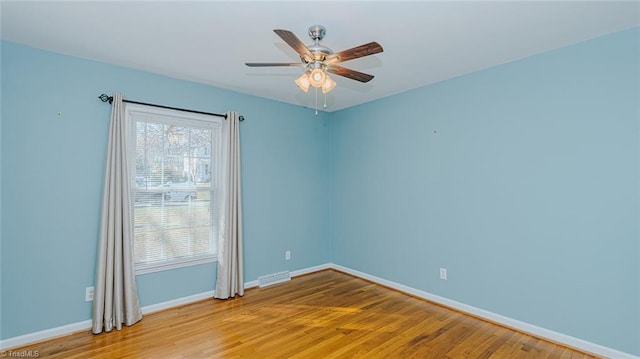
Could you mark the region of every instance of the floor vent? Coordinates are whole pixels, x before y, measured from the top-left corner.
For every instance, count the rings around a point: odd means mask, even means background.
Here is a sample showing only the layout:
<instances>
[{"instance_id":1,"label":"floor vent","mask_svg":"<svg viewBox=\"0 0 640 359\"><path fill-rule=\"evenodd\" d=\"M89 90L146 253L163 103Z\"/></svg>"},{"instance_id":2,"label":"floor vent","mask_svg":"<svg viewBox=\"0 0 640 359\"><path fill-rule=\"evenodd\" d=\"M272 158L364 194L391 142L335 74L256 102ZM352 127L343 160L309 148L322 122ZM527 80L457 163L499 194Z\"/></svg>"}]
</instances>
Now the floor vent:
<instances>
[{"instance_id":1,"label":"floor vent","mask_svg":"<svg viewBox=\"0 0 640 359\"><path fill-rule=\"evenodd\" d=\"M290 273L289 271L285 271L283 272L275 273L259 277L258 280L259 287L263 287L282 282L289 281L291 278Z\"/></svg>"}]
</instances>

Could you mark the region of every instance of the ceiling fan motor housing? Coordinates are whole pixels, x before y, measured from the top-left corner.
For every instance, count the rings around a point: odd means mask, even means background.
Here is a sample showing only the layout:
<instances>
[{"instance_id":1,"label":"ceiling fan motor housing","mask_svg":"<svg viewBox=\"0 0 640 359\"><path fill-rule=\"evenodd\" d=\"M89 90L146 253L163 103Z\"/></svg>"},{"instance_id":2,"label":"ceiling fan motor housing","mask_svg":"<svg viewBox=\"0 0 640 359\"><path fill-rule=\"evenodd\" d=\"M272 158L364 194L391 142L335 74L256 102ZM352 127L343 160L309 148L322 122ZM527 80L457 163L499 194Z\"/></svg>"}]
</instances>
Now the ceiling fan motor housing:
<instances>
[{"instance_id":1,"label":"ceiling fan motor housing","mask_svg":"<svg viewBox=\"0 0 640 359\"><path fill-rule=\"evenodd\" d=\"M313 55L314 62L320 61L320 62L324 61L325 57L333 53L331 49L325 46L319 44L319 41L323 39L326 33L326 28L321 25L314 25L309 28L308 34L313 41L314 39L314 44L307 46L309 50ZM303 62L305 62L304 59L303 57Z\"/></svg>"}]
</instances>

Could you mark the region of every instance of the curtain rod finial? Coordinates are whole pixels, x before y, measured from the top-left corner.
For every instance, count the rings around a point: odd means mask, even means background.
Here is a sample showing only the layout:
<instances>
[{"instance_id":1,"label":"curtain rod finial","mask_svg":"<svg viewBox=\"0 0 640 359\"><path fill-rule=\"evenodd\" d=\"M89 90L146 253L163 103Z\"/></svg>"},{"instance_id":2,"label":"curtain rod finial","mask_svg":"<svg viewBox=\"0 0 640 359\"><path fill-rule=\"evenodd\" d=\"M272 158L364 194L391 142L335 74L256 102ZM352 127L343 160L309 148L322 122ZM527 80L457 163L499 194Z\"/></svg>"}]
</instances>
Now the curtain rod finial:
<instances>
[{"instance_id":1,"label":"curtain rod finial","mask_svg":"<svg viewBox=\"0 0 640 359\"><path fill-rule=\"evenodd\" d=\"M109 96L103 93L98 97L102 102L106 102L108 101L111 105L113 101L113 97L111 96Z\"/></svg>"}]
</instances>

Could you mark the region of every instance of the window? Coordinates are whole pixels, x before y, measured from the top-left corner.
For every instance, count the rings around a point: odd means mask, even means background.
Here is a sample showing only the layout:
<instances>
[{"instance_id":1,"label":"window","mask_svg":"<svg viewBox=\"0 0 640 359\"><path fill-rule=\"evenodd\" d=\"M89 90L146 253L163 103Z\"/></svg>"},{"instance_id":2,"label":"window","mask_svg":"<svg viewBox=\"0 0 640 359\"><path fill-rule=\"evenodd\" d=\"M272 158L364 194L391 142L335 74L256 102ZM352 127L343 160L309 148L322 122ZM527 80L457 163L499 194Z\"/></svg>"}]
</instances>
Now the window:
<instances>
[{"instance_id":1,"label":"window","mask_svg":"<svg viewBox=\"0 0 640 359\"><path fill-rule=\"evenodd\" d=\"M137 274L145 273L213 261L216 259L217 233L216 199L218 194L217 189L216 167L218 163L221 120L216 117L134 104L126 104L126 119L130 136L128 142L131 171L132 192L131 197L134 221L134 260Z\"/></svg>"}]
</instances>

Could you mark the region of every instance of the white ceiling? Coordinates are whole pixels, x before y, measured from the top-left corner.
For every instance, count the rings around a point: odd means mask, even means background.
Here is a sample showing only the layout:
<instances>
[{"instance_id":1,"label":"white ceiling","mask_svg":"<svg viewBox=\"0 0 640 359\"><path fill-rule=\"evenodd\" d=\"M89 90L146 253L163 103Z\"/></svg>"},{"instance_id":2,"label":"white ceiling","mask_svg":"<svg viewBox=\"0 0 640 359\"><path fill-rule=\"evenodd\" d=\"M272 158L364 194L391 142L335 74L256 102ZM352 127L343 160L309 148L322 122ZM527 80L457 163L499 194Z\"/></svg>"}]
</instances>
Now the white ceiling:
<instances>
[{"instance_id":1,"label":"white ceiling","mask_svg":"<svg viewBox=\"0 0 640 359\"><path fill-rule=\"evenodd\" d=\"M248 68L244 62L299 62L299 56L271 30L278 28L292 31L306 44L311 44L306 30L313 24L325 25L327 33L322 43L336 52L372 41L378 41L384 48L383 53L342 63L344 67L375 75L375 79L365 84L334 75L338 85L327 97L328 111L334 111L588 39L640 25L640 1L512 1L413 1L409 2L351 1L328 2L324 1L236 1L232 2L142 1L132 2L86 1L82 2L34 1L1 1L1 39L62 53L153 72L302 106L315 107L315 95L302 93L293 82L303 70L297 67Z\"/></svg>"}]
</instances>

